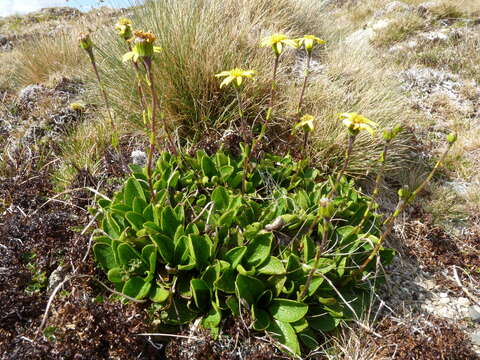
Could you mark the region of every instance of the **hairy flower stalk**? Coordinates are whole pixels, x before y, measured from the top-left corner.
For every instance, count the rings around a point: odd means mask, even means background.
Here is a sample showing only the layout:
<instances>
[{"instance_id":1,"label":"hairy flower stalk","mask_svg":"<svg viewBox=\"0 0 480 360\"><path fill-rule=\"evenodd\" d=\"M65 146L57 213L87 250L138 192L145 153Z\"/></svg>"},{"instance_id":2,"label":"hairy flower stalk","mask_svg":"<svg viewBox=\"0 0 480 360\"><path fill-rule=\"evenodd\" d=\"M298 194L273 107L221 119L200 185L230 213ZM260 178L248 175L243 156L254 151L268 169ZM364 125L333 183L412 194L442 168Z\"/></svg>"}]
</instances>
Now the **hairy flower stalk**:
<instances>
[{"instance_id":1,"label":"hairy flower stalk","mask_svg":"<svg viewBox=\"0 0 480 360\"><path fill-rule=\"evenodd\" d=\"M152 102L151 106L148 112L150 114L150 126L149 149L147 160L147 176L152 199L155 199L155 193L153 187L152 170L153 162L153 154L155 150L155 142L157 138L157 109L159 109L159 105L155 87L152 68L153 64L153 57L154 53L160 50L152 44L156 39L155 35L149 32L138 31L134 31L131 41L133 43L132 50L123 56L124 61L132 60L135 62L142 61L146 71L151 94ZM162 116L164 129L171 147L174 151L175 146L165 119Z\"/></svg>"},{"instance_id":2,"label":"hairy flower stalk","mask_svg":"<svg viewBox=\"0 0 480 360\"><path fill-rule=\"evenodd\" d=\"M87 33L81 33L78 38L81 49L82 47L86 51L90 59L100 90L104 100L108 115L111 127L113 131L112 140L112 145L116 147L118 145L118 141L116 131L116 127L111 113L108 96L106 91L101 80L100 75L96 63L93 51L93 43L89 34Z\"/></svg>"},{"instance_id":3,"label":"hairy flower stalk","mask_svg":"<svg viewBox=\"0 0 480 360\"><path fill-rule=\"evenodd\" d=\"M382 135L384 140L384 146L379 158L380 167L378 172L376 176L374 188L372 195L371 201L366 209L362 218L360 222L356 227L354 231L356 233L358 233L364 224L368 217L375 203L380 190L380 186L383 179L388 150L391 143L402 129L401 126L396 126L392 129L385 129Z\"/></svg>"},{"instance_id":4,"label":"hairy flower stalk","mask_svg":"<svg viewBox=\"0 0 480 360\"><path fill-rule=\"evenodd\" d=\"M308 141L308 137L309 133L313 131L314 127L315 117L309 114L305 114L300 120L294 127L292 133L293 133L301 128L304 132L303 147L303 151L304 155L306 154L306 150Z\"/></svg>"},{"instance_id":5,"label":"hairy flower stalk","mask_svg":"<svg viewBox=\"0 0 480 360\"><path fill-rule=\"evenodd\" d=\"M398 217L413 201L431 180L437 170L444 161L452 146L453 146L457 139L456 134L450 134L447 138L448 146L427 177L414 191L410 193L404 189L399 189L399 201L394 212L384 222L385 229L380 236L379 240L370 254L360 266L357 270L353 272L349 278L345 281L344 286L359 276L366 268L369 264L378 254L384 241L390 234L393 229L394 222Z\"/></svg>"},{"instance_id":6,"label":"hairy flower stalk","mask_svg":"<svg viewBox=\"0 0 480 360\"><path fill-rule=\"evenodd\" d=\"M318 268L319 262L325 246L328 240L328 231L330 227L331 216L333 215L332 200L328 198L322 198L320 201L320 207L318 216L323 218L323 230L322 239L320 243L317 242L315 258L314 263L308 275L302 292L299 297L299 300L303 300L307 296L309 288L313 279L313 277Z\"/></svg>"},{"instance_id":7,"label":"hairy flower stalk","mask_svg":"<svg viewBox=\"0 0 480 360\"><path fill-rule=\"evenodd\" d=\"M307 57L305 70L304 79L301 91L297 108L297 117L299 117L302 109L306 87L308 82L308 78L310 74L310 67L312 56L313 50L316 45L320 45L325 44L325 41L313 35L305 35L305 36L296 40L299 46L303 47L306 53Z\"/></svg>"},{"instance_id":8,"label":"hairy flower stalk","mask_svg":"<svg viewBox=\"0 0 480 360\"><path fill-rule=\"evenodd\" d=\"M246 190L246 181L247 169L249 157L249 153L246 132L246 123L244 117L244 113L243 104L240 91L243 83L244 78L250 78L254 80L253 76L256 73L252 70L244 70L240 68L235 68L229 71L224 71L215 75L217 78L224 77L224 78L220 85L220 88L232 84L235 90L236 94L239 112L241 123L241 130L245 148L247 152L243 164L242 191L245 192Z\"/></svg>"},{"instance_id":9,"label":"hairy flower stalk","mask_svg":"<svg viewBox=\"0 0 480 360\"><path fill-rule=\"evenodd\" d=\"M235 68L228 71L224 71L215 75L218 78L224 77L224 78L220 85L220 88L232 84L234 88L236 96L237 102L241 125L241 132L244 143L247 144L246 123L244 116L244 108L242 99L241 94L241 89L243 82L244 78L250 78L254 80L253 76L256 73L252 70L244 70L240 68Z\"/></svg>"},{"instance_id":10,"label":"hairy flower stalk","mask_svg":"<svg viewBox=\"0 0 480 360\"><path fill-rule=\"evenodd\" d=\"M119 36L126 42L130 54L132 51L132 47L130 43L133 36L132 23L130 19L124 18L120 18L115 26L115 28ZM140 68L137 61L132 61L133 66L136 74L137 82L137 92L138 92L143 111L147 113L147 103L143 89L142 84L142 77Z\"/></svg>"}]
</instances>

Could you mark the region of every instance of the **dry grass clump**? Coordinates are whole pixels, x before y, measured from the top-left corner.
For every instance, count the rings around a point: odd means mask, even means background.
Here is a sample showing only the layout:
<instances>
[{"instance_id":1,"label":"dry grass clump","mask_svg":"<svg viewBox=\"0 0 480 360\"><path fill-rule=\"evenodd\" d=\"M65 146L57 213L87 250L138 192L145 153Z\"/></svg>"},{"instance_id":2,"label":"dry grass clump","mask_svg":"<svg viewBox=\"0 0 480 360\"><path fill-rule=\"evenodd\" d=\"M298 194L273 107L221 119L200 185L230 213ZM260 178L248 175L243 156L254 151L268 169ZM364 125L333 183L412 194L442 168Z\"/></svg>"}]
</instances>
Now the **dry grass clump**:
<instances>
[{"instance_id":1,"label":"dry grass clump","mask_svg":"<svg viewBox=\"0 0 480 360\"><path fill-rule=\"evenodd\" d=\"M77 44L74 34L64 33L52 37L48 37L39 35L33 39L20 45L15 51L15 55L13 58L15 70L12 74L14 82L17 86L26 86L30 84L41 83L47 82L53 78L57 78L62 76L66 76L70 78L79 76L86 61Z\"/></svg>"},{"instance_id":2,"label":"dry grass clump","mask_svg":"<svg viewBox=\"0 0 480 360\"><path fill-rule=\"evenodd\" d=\"M389 46L396 43L403 41L417 32L420 31L426 27L426 23L424 19L420 16L414 13L410 13L408 14L394 19L383 29L377 33L373 41L374 44L378 46Z\"/></svg>"}]
</instances>

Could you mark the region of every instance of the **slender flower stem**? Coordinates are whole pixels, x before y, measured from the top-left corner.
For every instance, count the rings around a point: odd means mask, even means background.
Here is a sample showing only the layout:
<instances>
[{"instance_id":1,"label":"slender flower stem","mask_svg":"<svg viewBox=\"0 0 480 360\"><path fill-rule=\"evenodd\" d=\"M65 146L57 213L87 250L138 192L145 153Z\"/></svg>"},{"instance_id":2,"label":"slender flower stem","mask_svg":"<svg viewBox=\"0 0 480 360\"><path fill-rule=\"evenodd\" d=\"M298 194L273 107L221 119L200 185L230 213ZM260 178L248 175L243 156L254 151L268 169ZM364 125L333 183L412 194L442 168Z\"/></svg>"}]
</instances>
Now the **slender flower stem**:
<instances>
[{"instance_id":1,"label":"slender flower stem","mask_svg":"<svg viewBox=\"0 0 480 360\"><path fill-rule=\"evenodd\" d=\"M310 134L306 131L304 131L303 146L303 155L306 156L306 152L308 140L308 134Z\"/></svg>"},{"instance_id":2,"label":"slender flower stem","mask_svg":"<svg viewBox=\"0 0 480 360\"><path fill-rule=\"evenodd\" d=\"M140 97L141 104L144 111L147 111L147 103L143 89L142 84L141 73L140 68L137 61L132 61L133 67L134 67L137 79L137 90ZM129 42L128 44L128 48L131 53L132 49L132 48Z\"/></svg>"},{"instance_id":3,"label":"slender flower stem","mask_svg":"<svg viewBox=\"0 0 480 360\"><path fill-rule=\"evenodd\" d=\"M276 91L276 80L279 62L280 55L276 55L274 64L270 95L269 106L267 112L266 117L259 134L253 141L251 149L247 150L247 154L245 157L243 165L243 171L242 188L245 193L246 190L246 179L248 171L248 166L252 155L255 151L258 144L262 139L265 133L272 114L274 103ZM248 145L245 143L246 147Z\"/></svg>"},{"instance_id":4,"label":"slender flower stem","mask_svg":"<svg viewBox=\"0 0 480 360\"><path fill-rule=\"evenodd\" d=\"M354 135L350 134L349 137L348 148L347 148L345 160L343 166L341 170L338 174L336 179L335 184L339 183L339 182L347 169L350 161L354 143L356 138L356 135ZM336 189L335 190L331 189L333 190L332 196L335 193Z\"/></svg>"},{"instance_id":5,"label":"slender flower stem","mask_svg":"<svg viewBox=\"0 0 480 360\"><path fill-rule=\"evenodd\" d=\"M241 132L244 143L245 144L247 144L246 123L244 116L244 111L243 102L241 97L240 90L238 86L234 86L238 105L238 110L240 118L241 124Z\"/></svg>"},{"instance_id":6,"label":"slender flower stem","mask_svg":"<svg viewBox=\"0 0 480 360\"><path fill-rule=\"evenodd\" d=\"M87 51L98 82L100 90L104 99L105 104L107 108L107 111L110 122L111 127L115 132L116 128L111 114L110 107L108 97L100 77L100 75L97 68L95 59L92 49L87 50Z\"/></svg>"},{"instance_id":7,"label":"slender flower stem","mask_svg":"<svg viewBox=\"0 0 480 360\"><path fill-rule=\"evenodd\" d=\"M304 98L304 96L310 72L311 54L312 53L307 51L307 60L304 78L304 80L301 92L297 109L297 117L299 117L302 109Z\"/></svg>"},{"instance_id":8,"label":"slender flower stem","mask_svg":"<svg viewBox=\"0 0 480 360\"><path fill-rule=\"evenodd\" d=\"M376 201L380 189L380 185L383 179L388 148L390 141L385 141L383 150L380 156L380 168L377 174L375 182L374 191L373 189L371 200L368 205L360 222L356 227L354 231L356 234L360 231L373 207Z\"/></svg>"},{"instance_id":9,"label":"slender flower stem","mask_svg":"<svg viewBox=\"0 0 480 360\"><path fill-rule=\"evenodd\" d=\"M416 197L425 187L431 180L437 170L443 162L447 155L453 144L450 142L447 148L435 165L427 177L410 195L406 200L400 200L393 214L386 219L384 223L385 229L381 235L379 240L372 251L368 257L360 266L357 270L353 272L351 276L346 280L345 284L349 283L350 281L354 279L362 273L368 265L377 255L380 250L382 245L385 240L390 234L393 228L394 222L396 219Z\"/></svg>"},{"instance_id":10,"label":"slender flower stem","mask_svg":"<svg viewBox=\"0 0 480 360\"><path fill-rule=\"evenodd\" d=\"M323 249L327 241L328 235L328 227L330 220L324 217L323 222L323 231L322 242L317 244L317 249L313 266L310 271L308 275L303 289L300 295L299 300L304 299L307 294L315 273L317 269Z\"/></svg>"}]
</instances>

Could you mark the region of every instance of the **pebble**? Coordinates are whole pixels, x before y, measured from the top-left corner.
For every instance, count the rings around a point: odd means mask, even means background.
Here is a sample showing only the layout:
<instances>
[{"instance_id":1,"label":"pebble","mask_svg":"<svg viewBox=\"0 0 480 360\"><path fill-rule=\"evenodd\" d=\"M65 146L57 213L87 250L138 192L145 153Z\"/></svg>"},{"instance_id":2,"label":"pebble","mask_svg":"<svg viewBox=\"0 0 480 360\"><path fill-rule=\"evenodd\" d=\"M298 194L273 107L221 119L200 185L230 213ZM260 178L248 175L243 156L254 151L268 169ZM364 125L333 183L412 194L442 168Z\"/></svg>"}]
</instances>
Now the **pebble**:
<instances>
[{"instance_id":1,"label":"pebble","mask_svg":"<svg viewBox=\"0 0 480 360\"><path fill-rule=\"evenodd\" d=\"M480 346L480 331L476 331L470 335L471 342L475 345Z\"/></svg>"},{"instance_id":2,"label":"pebble","mask_svg":"<svg viewBox=\"0 0 480 360\"><path fill-rule=\"evenodd\" d=\"M475 305L469 307L469 314L472 320L476 322L480 322L480 307Z\"/></svg>"}]
</instances>

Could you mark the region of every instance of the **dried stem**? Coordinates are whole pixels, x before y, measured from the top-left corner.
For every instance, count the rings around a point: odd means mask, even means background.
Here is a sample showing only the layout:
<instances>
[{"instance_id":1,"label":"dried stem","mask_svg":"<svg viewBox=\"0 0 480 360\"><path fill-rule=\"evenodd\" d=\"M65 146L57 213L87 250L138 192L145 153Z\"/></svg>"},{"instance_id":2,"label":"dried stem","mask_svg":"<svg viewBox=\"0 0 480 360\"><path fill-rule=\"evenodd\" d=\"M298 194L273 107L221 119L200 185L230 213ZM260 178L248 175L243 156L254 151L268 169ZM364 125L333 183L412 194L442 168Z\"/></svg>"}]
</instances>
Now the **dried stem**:
<instances>
[{"instance_id":1,"label":"dried stem","mask_svg":"<svg viewBox=\"0 0 480 360\"><path fill-rule=\"evenodd\" d=\"M112 129L113 130L115 131L116 129L110 109L110 107L107 93L105 89L101 80L99 72L97 68L95 59L92 48L86 51L88 54L98 82L100 90L104 99L105 104L107 109L108 115Z\"/></svg>"},{"instance_id":2,"label":"dried stem","mask_svg":"<svg viewBox=\"0 0 480 360\"><path fill-rule=\"evenodd\" d=\"M345 284L349 283L350 281L354 279L362 273L368 265L377 255L380 250L382 245L385 240L390 234L393 228L394 222L396 219L416 197L425 187L431 180L437 170L443 162L447 155L453 144L450 142L447 148L435 165L425 180L410 194L406 200L400 200L393 214L386 219L384 223L386 227L381 235L379 240L372 251L368 257L360 266L357 270L353 272L351 276L346 280Z\"/></svg>"}]
</instances>

